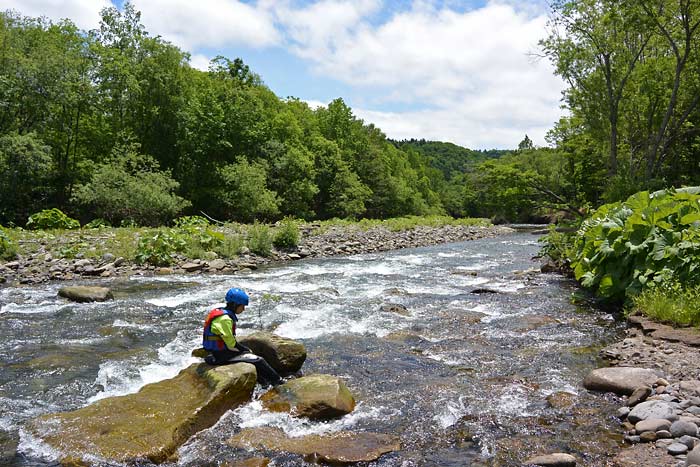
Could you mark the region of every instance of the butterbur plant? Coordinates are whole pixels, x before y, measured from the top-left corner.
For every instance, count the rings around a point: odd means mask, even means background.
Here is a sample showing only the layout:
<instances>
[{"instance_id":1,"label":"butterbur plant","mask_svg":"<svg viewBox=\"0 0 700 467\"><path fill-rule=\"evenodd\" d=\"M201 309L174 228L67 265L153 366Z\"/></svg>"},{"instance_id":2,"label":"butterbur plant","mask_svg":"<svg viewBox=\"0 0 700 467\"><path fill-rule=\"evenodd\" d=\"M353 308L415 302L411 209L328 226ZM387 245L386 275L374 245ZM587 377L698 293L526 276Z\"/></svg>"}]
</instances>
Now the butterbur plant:
<instances>
[{"instance_id":1,"label":"butterbur plant","mask_svg":"<svg viewBox=\"0 0 700 467\"><path fill-rule=\"evenodd\" d=\"M653 193L639 192L625 201L602 206L584 221L573 242L571 264L576 278L586 287L594 289L600 297L615 301L622 301L639 293L650 284L673 280L690 285L700 283L700 187L666 190Z\"/></svg>"}]
</instances>

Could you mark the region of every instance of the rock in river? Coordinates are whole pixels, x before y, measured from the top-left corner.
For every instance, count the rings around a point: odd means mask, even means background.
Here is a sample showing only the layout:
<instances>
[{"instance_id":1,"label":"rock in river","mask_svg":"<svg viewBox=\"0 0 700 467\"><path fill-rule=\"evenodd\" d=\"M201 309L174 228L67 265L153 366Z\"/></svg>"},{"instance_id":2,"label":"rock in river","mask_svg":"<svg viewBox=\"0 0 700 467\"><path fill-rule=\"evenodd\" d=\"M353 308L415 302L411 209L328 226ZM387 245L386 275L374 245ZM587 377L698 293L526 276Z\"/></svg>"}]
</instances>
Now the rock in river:
<instances>
[{"instance_id":1,"label":"rock in river","mask_svg":"<svg viewBox=\"0 0 700 467\"><path fill-rule=\"evenodd\" d=\"M658 372L654 370L632 367L610 367L606 368L601 368L591 371L584 380L583 384L586 389L607 392L613 392L622 395L631 395L638 387L645 386L651 386L656 382L659 377Z\"/></svg>"},{"instance_id":2,"label":"rock in river","mask_svg":"<svg viewBox=\"0 0 700 467\"><path fill-rule=\"evenodd\" d=\"M365 462L370 462L389 452L399 450L401 446L398 438L394 436L385 434L364 432L342 432L320 435L310 435L292 438L286 436L282 430L270 427L245 429L228 440L228 444L236 448L249 449L259 449L288 452L298 454L313 462L321 462L335 464Z\"/></svg>"},{"instance_id":3,"label":"rock in river","mask_svg":"<svg viewBox=\"0 0 700 467\"><path fill-rule=\"evenodd\" d=\"M256 380L255 366L245 363L213 367L205 364L193 365L183 370L174 378L146 385L137 393L123 396L106 398L76 411L45 415L35 419L29 424L32 432L68 459L102 458L111 463L134 463L143 458L158 463L165 461L194 433L214 425L226 411L250 399Z\"/></svg>"},{"instance_id":4,"label":"rock in river","mask_svg":"<svg viewBox=\"0 0 700 467\"><path fill-rule=\"evenodd\" d=\"M348 414L354 410L355 401L353 396L343 381L336 377L329 375L316 374L294 379L268 392L261 397L262 404L270 410L280 412L288 411L297 416L320 420L330 419Z\"/></svg>"},{"instance_id":5,"label":"rock in river","mask_svg":"<svg viewBox=\"0 0 700 467\"><path fill-rule=\"evenodd\" d=\"M110 289L105 287L89 286L66 286L59 289L58 294L60 296L76 302L85 302L106 301L114 298Z\"/></svg>"},{"instance_id":6,"label":"rock in river","mask_svg":"<svg viewBox=\"0 0 700 467\"><path fill-rule=\"evenodd\" d=\"M294 340L282 337L266 332L255 332L254 334L239 338L240 343L248 347L256 354L262 357L279 373L283 375L293 374L300 370L307 356L305 346L301 343Z\"/></svg>"}]
</instances>

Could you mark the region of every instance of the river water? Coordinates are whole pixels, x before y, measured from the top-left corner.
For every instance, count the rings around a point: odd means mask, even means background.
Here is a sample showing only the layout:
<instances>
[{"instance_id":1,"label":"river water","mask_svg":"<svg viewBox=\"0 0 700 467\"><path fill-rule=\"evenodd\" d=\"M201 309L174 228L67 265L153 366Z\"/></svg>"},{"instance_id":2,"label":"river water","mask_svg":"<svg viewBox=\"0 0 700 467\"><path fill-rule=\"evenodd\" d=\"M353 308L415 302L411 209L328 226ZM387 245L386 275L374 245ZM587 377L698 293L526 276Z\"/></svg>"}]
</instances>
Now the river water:
<instances>
[{"instance_id":1,"label":"river water","mask_svg":"<svg viewBox=\"0 0 700 467\"><path fill-rule=\"evenodd\" d=\"M40 414L76 409L101 398L135 392L145 384L174 376L197 359L190 357L191 349L199 346L202 318L232 285L249 291L252 302L239 321L239 335L262 329L304 342L309 355L302 371L340 375L359 400L355 412L334 422L311 422L265 411L254 401L226 414L216 426L193 437L180 451L178 465L195 466L247 458L257 453L233 450L224 441L243 427L277 426L291 436L347 430L390 433L401 437L402 450L379 458L372 466L486 466L517 465L531 453L572 452L588 466L603 465L605 457L619 445L612 401L586 393L580 383L587 372L601 363L596 360L597 348L620 337L622 326L603 312L570 300L576 285L561 276L526 271L538 265L531 260L539 248L536 235L521 233L494 238L376 254L299 261L238 275L135 277L114 281L115 301L97 304L70 304L55 296L62 283L30 287L0 289L0 451L0 464L22 467L56 465L57 454L23 430L24 423ZM553 409L545 398L561 390L577 395L574 408ZM291 454L265 452L275 466L305 465L303 460ZM379 309L389 303L405 305L406 315ZM471 293L482 288L496 293Z\"/></svg>"}]
</instances>

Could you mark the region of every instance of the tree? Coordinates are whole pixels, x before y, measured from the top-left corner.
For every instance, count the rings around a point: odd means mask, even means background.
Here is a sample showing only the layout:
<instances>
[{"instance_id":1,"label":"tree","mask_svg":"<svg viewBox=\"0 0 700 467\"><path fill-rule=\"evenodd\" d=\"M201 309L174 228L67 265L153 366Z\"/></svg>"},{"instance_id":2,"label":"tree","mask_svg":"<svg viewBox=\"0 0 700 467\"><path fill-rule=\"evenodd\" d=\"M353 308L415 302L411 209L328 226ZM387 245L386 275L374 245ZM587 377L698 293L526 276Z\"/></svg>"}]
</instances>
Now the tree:
<instances>
[{"instance_id":1,"label":"tree","mask_svg":"<svg viewBox=\"0 0 700 467\"><path fill-rule=\"evenodd\" d=\"M33 133L23 135L13 134L0 137L0 200L0 223L14 223L23 225L29 215L45 207L53 194L50 184L54 174L50 148L46 145Z\"/></svg>"},{"instance_id":2,"label":"tree","mask_svg":"<svg viewBox=\"0 0 700 467\"><path fill-rule=\"evenodd\" d=\"M223 187L217 191L219 198L225 209L226 218L249 222L257 220L269 220L275 218L279 213L279 200L276 194L267 188L268 170L264 164L255 162L250 163L243 157L239 157L236 163L227 165L218 170L223 182Z\"/></svg>"}]
</instances>

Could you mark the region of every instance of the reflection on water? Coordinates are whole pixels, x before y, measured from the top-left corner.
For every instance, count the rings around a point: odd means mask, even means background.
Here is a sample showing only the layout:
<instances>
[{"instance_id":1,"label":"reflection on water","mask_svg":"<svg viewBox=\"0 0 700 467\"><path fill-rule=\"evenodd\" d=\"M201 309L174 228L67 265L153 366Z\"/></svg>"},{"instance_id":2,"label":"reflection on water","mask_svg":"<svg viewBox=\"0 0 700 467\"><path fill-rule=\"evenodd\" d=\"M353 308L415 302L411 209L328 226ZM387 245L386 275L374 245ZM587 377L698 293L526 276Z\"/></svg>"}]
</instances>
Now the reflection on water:
<instances>
[{"instance_id":1,"label":"reflection on water","mask_svg":"<svg viewBox=\"0 0 700 467\"><path fill-rule=\"evenodd\" d=\"M241 335L262 329L305 342L309 355L303 371L329 373L343 377L360 402L354 413L334 422L319 423L266 412L256 400L227 414L215 428L200 433L181 449L179 465L200 465L204 462L243 459L252 454L227 447L223 441L243 427L274 426L293 436L342 430L365 430L397 434L402 440L402 451L382 457L374 466L442 465L517 465L526 455L538 450L566 450L586 460L585 465L601 465L605 453L615 445L606 416L579 385L586 372L595 365L595 351L581 352L615 338L620 327L596 311L578 309L568 301L574 286L560 276L527 272L538 249L536 237L525 233L498 238L378 254L304 261L236 276L173 276L115 281L117 301L95 304L69 304L56 298L59 285L0 289L0 404L0 452L21 441L10 466L50 465L56 456L21 430L27 420L44 413L74 409L101 398L133 392L148 383L171 377L194 361L189 351L199 344L201 323L207 310L219 302L230 286L246 288L253 300L238 324ZM549 408L544 398L559 390L578 394L578 403L570 414ZM292 455L267 452L278 466L303 464L302 460ZM385 303L403 304L409 312L401 314L379 309ZM475 288L485 288L498 293L471 294Z\"/></svg>"}]
</instances>

